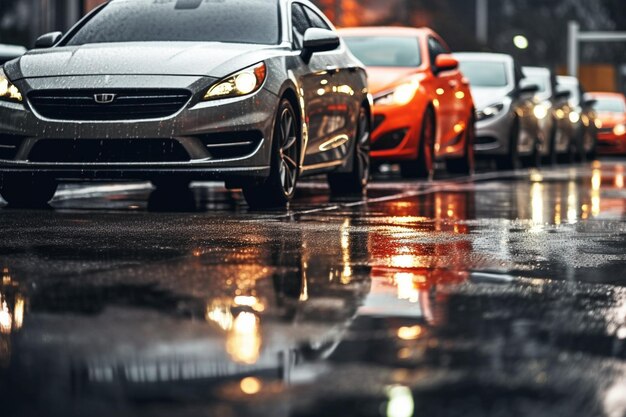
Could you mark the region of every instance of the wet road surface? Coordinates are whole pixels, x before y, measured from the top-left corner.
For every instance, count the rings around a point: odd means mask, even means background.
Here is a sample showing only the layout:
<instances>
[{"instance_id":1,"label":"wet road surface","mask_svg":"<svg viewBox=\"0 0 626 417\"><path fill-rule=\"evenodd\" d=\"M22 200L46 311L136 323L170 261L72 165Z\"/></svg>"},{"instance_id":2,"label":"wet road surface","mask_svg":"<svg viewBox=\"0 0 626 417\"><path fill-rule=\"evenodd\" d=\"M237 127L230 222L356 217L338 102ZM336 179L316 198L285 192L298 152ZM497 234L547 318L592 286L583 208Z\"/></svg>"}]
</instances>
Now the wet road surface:
<instances>
[{"instance_id":1,"label":"wet road surface","mask_svg":"<svg viewBox=\"0 0 626 417\"><path fill-rule=\"evenodd\" d=\"M474 179L452 178L431 182L405 182L389 176L376 180L366 201L331 201L322 183L304 183L290 212L248 212L239 194L228 192L214 184L200 184L177 196L162 196L142 184L66 186L47 211L0 210L0 265L2 269L0 319L0 415L5 416L430 416L626 416L626 216L625 161L608 160L574 167L477 175Z\"/></svg>"}]
</instances>

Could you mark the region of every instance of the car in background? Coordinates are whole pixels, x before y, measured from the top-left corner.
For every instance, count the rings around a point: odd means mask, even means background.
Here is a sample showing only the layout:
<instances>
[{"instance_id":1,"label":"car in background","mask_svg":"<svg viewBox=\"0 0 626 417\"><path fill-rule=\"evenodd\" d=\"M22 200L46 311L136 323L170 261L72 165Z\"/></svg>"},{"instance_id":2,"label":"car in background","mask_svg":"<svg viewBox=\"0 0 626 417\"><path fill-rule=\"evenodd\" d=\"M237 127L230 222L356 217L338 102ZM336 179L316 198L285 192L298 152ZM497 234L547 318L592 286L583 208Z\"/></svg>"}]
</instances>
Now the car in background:
<instances>
[{"instance_id":1,"label":"car in background","mask_svg":"<svg viewBox=\"0 0 626 417\"><path fill-rule=\"evenodd\" d=\"M0 66L4 64L9 61L19 57L26 53L27 49L22 46L14 45L0 44Z\"/></svg>"},{"instance_id":2,"label":"car in background","mask_svg":"<svg viewBox=\"0 0 626 417\"><path fill-rule=\"evenodd\" d=\"M266 0L180 1L168 2L112 0L88 15L64 36L59 33L44 34L37 42L38 49L6 64L0 78L0 154L0 194L12 205L42 205L53 197L59 180L128 179L151 180L158 188L175 191L198 179L224 180L228 188L242 189L248 204L253 208L284 207L293 197L298 179L303 175L326 174L334 194L363 194L369 177L370 105L365 68L349 52L326 17L310 1Z\"/></svg>"},{"instance_id":3,"label":"car in background","mask_svg":"<svg viewBox=\"0 0 626 417\"><path fill-rule=\"evenodd\" d=\"M435 160L442 159L450 172L467 175L473 172L474 166L473 142L474 138L474 106L468 84L458 69L458 63L443 40L432 30L426 28L363 27L342 29L340 33L354 55L366 65L369 77L369 88L374 97L371 157L378 162L399 162L402 176L408 178L430 177L433 173Z\"/></svg>"},{"instance_id":4,"label":"car in background","mask_svg":"<svg viewBox=\"0 0 626 417\"><path fill-rule=\"evenodd\" d=\"M613 154L626 155L626 99L623 94L619 93L601 92L589 92L586 97L593 101L593 108L597 114L597 124L598 128L597 141L597 150L598 154Z\"/></svg>"},{"instance_id":5,"label":"car in background","mask_svg":"<svg viewBox=\"0 0 626 417\"><path fill-rule=\"evenodd\" d=\"M596 154L597 139L596 112L593 106L596 102L586 94L582 87L578 78L571 76L557 76L557 90L569 93L568 101L571 111L568 118L573 126L573 135L577 148L577 155L579 159L594 159Z\"/></svg>"},{"instance_id":6,"label":"car in background","mask_svg":"<svg viewBox=\"0 0 626 417\"><path fill-rule=\"evenodd\" d=\"M524 78L521 82L522 86L529 85L537 85L539 89L535 95L536 104L533 112L539 123L540 129L540 153L543 158L555 164L558 160L570 162L576 153L577 145L574 135L574 115L579 119L578 113L574 113L567 100L571 96L568 90L558 91L556 77L550 69L542 67L522 67Z\"/></svg>"},{"instance_id":7,"label":"car in background","mask_svg":"<svg viewBox=\"0 0 626 417\"><path fill-rule=\"evenodd\" d=\"M457 53L453 55L459 60L461 71L469 81L476 108L476 139L474 148L477 156L495 159L498 169L513 169L521 167L523 163L536 164L539 158L539 124L534 114L535 105L533 96L538 90L537 85L522 85L523 72L511 55L488 53Z\"/></svg>"}]
</instances>

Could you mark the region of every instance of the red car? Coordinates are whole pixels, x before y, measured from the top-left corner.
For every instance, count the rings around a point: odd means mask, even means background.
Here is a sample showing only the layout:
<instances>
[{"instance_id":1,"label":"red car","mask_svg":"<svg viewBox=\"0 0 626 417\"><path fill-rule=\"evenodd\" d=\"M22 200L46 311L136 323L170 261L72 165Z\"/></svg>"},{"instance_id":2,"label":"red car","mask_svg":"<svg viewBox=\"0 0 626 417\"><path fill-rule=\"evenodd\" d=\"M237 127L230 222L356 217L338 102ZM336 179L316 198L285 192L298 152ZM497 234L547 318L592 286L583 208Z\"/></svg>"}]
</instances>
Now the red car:
<instances>
[{"instance_id":1,"label":"red car","mask_svg":"<svg viewBox=\"0 0 626 417\"><path fill-rule=\"evenodd\" d=\"M597 140L597 152L600 154L626 154L626 100L623 94L602 92L591 92L586 96L594 101L593 107L597 115L596 120L596 126L598 127Z\"/></svg>"},{"instance_id":2,"label":"red car","mask_svg":"<svg viewBox=\"0 0 626 417\"><path fill-rule=\"evenodd\" d=\"M470 174L474 166L473 142L474 138L474 106L468 82L458 69L458 61L450 55L450 51L446 44L435 32L427 28L363 27L342 29L340 33L354 55L366 65L369 76L369 88L374 97L371 158L383 162L400 162L402 175L406 177L428 177L433 174L434 159L445 159L448 170L455 173Z\"/></svg>"}]
</instances>

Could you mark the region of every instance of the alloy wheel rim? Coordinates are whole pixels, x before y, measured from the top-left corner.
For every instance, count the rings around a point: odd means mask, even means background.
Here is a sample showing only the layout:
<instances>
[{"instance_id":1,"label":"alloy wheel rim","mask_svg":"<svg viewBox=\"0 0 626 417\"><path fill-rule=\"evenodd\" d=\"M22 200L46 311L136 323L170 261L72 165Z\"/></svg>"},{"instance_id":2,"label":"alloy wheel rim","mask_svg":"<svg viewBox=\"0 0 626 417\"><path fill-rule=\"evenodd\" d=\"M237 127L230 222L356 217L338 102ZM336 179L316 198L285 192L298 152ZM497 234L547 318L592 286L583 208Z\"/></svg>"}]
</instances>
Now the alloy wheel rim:
<instances>
[{"instance_id":1,"label":"alloy wheel rim","mask_svg":"<svg viewBox=\"0 0 626 417\"><path fill-rule=\"evenodd\" d=\"M369 178L370 166L370 134L368 126L367 114L363 111L361 111L359 117L358 138L356 150L356 155L360 177L363 185L367 184Z\"/></svg>"},{"instance_id":2,"label":"alloy wheel rim","mask_svg":"<svg viewBox=\"0 0 626 417\"><path fill-rule=\"evenodd\" d=\"M295 189L298 171L298 167L297 130L295 124L295 118L290 109L286 108L281 114L280 119L280 124L279 175L285 195L291 195Z\"/></svg>"}]
</instances>

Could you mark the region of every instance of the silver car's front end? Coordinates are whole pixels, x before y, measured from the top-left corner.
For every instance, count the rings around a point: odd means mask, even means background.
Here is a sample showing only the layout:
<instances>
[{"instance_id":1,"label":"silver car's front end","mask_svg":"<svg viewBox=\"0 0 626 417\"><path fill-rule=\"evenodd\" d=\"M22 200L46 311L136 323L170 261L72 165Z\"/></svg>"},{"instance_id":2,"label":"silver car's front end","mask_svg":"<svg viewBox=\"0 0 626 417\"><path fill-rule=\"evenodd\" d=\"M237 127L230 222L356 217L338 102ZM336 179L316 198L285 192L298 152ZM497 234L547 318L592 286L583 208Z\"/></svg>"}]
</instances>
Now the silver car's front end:
<instances>
[{"instance_id":1,"label":"silver car's front end","mask_svg":"<svg viewBox=\"0 0 626 417\"><path fill-rule=\"evenodd\" d=\"M202 94L214 80L207 77L181 76L120 76L95 76L23 79L15 83L24 96L21 103L0 102L0 168L3 173L23 172L47 174L52 177L72 179L115 178L150 179L163 175L178 175L196 179L231 179L239 177L267 177L269 170L272 125L278 97L263 88L251 96L203 102Z\"/></svg>"}]
</instances>

